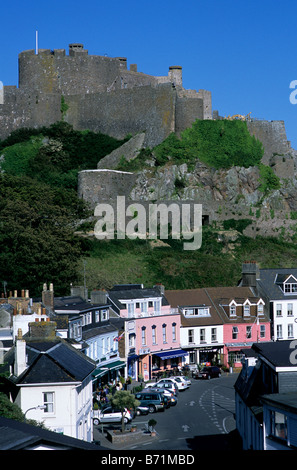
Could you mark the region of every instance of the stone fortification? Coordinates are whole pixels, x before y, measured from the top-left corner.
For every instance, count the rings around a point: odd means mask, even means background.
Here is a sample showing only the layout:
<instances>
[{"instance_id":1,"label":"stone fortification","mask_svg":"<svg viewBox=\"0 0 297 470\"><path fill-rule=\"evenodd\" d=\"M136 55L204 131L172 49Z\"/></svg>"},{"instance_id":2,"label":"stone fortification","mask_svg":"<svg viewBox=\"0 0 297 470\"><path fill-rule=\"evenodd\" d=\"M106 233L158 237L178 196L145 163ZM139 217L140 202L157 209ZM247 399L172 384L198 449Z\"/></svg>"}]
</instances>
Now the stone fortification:
<instances>
[{"instance_id":1,"label":"stone fortification","mask_svg":"<svg viewBox=\"0 0 297 470\"><path fill-rule=\"evenodd\" d=\"M169 66L168 75L159 77L138 72L136 64L131 64L128 71L127 58L90 55L82 44L70 44L68 56L64 49L39 49L37 55L33 49L19 53L19 87L11 86L4 86L4 102L0 106L0 139L7 137L12 131L24 127L37 127L47 125L63 119L79 130L87 129L104 133L117 138L122 138L129 133L134 134L145 131L146 145L152 147L159 143L172 132L180 132L197 119L212 119L211 92L204 90L184 90L182 82L182 66ZM62 110L61 105L62 96L66 105Z\"/></svg>"}]
</instances>

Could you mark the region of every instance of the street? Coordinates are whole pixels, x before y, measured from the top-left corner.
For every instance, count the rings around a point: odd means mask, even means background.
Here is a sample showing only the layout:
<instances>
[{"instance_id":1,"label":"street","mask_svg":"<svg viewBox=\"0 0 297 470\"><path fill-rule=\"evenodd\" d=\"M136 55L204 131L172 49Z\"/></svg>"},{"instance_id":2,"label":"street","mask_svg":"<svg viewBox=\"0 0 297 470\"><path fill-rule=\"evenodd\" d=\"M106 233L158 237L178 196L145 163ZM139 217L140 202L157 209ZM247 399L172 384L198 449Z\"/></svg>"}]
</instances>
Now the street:
<instances>
[{"instance_id":1,"label":"street","mask_svg":"<svg viewBox=\"0 0 297 470\"><path fill-rule=\"evenodd\" d=\"M204 449L219 450L237 449L239 445L235 430L235 401L234 384L237 378L237 374L224 374L219 378L214 378L210 380L198 380L192 379L192 383L188 390L179 392L177 405L162 412L158 412L151 415L137 417L132 421L140 428L144 427L152 416L157 422L155 428L157 432L157 437L144 443L134 444L124 447L127 450L167 450L184 451ZM94 428L94 439L100 440L100 433Z\"/></svg>"}]
</instances>

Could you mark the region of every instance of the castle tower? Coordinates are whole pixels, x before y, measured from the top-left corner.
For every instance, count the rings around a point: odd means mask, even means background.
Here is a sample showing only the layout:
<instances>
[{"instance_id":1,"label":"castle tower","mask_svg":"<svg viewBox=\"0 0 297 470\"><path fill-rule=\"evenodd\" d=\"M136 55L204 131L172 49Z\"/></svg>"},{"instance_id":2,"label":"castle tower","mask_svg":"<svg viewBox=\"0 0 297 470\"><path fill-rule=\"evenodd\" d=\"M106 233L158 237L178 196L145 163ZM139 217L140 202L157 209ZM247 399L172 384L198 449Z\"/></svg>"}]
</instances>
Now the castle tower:
<instances>
[{"instance_id":1,"label":"castle tower","mask_svg":"<svg viewBox=\"0 0 297 470\"><path fill-rule=\"evenodd\" d=\"M176 86L181 86L182 88L182 67L180 66L170 66L168 75L171 82Z\"/></svg>"}]
</instances>

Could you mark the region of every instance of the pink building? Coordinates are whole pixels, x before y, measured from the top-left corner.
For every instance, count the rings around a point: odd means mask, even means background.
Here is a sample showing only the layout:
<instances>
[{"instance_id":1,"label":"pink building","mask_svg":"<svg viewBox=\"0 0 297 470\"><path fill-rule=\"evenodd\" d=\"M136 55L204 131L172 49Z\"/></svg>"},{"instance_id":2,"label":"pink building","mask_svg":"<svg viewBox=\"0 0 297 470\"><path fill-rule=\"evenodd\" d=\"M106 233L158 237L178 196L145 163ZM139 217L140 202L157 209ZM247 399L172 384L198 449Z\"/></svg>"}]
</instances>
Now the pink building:
<instances>
[{"instance_id":1,"label":"pink building","mask_svg":"<svg viewBox=\"0 0 297 470\"><path fill-rule=\"evenodd\" d=\"M250 348L253 343L270 341L270 322L266 312L264 300L260 297L255 295L253 289L248 287L231 287L207 288L206 290L213 304L223 320L223 338L224 346L223 353L225 365L232 365L236 367L241 367L241 349Z\"/></svg>"},{"instance_id":2,"label":"pink building","mask_svg":"<svg viewBox=\"0 0 297 470\"><path fill-rule=\"evenodd\" d=\"M121 318L125 318L125 348L127 363L127 374L133 378L137 378L141 376L146 380L150 379L158 372L171 369L181 365L182 357L188 353L180 349L180 314L172 312L161 285L154 286L153 288L145 288L140 284L136 285L119 285L110 290L108 294L108 299L112 306L112 308Z\"/></svg>"}]
</instances>

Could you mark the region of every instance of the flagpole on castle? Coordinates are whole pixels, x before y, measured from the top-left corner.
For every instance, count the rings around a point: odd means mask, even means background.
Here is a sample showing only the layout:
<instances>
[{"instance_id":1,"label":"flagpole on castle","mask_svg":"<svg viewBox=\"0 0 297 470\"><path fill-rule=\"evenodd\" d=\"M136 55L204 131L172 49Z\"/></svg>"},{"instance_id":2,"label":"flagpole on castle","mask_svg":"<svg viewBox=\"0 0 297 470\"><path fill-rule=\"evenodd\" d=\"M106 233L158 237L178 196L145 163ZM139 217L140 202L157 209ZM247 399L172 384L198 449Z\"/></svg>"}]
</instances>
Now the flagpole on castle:
<instances>
[{"instance_id":1,"label":"flagpole on castle","mask_svg":"<svg viewBox=\"0 0 297 470\"><path fill-rule=\"evenodd\" d=\"M35 52L37 56L38 54L38 32L36 29L35 44Z\"/></svg>"}]
</instances>

